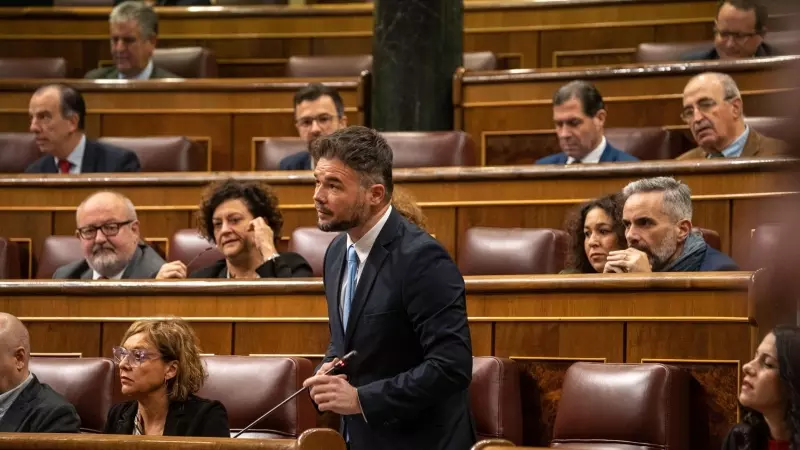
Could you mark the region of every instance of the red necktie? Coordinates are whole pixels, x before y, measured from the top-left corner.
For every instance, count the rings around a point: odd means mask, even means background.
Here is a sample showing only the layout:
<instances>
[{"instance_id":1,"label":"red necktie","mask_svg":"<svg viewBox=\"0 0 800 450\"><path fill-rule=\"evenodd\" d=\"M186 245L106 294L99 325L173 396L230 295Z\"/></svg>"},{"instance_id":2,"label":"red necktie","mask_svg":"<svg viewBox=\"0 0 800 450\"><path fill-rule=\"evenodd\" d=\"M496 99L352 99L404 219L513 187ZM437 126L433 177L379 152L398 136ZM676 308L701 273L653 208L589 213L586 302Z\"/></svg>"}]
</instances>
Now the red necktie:
<instances>
[{"instance_id":1,"label":"red necktie","mask_svg":"<svg viewBox=\"0 0 800 450\"><path fill-rule=\"evenodd\" d=\"M59 171L59 173L64 174L69 174L70 169L72 165L68 160L63 159L58 161Z\"/></svg>"}]
</instances>

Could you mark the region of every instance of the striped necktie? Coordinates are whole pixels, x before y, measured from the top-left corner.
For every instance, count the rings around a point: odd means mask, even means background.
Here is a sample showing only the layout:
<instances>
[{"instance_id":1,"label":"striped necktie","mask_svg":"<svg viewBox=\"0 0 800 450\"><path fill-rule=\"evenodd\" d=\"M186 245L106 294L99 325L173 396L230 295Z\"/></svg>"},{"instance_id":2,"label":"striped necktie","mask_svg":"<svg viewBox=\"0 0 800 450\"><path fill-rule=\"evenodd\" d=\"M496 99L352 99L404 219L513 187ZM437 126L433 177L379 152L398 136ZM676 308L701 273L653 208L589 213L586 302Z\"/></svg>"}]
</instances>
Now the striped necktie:
<instances>
[{"instance_id":1,"label":"striped necktie","mask_svg":"<svg viewBox=\"0 0 800 450\"><path fill-rule=\"evenodd\" d=\"M359 259L353 243L348 247L347 258L347 285L344 295L342 311L342 322L345 333L346 332L351 306L356 288L357 282L356 276L358 271Z\"/></svg>"}]
</instances>

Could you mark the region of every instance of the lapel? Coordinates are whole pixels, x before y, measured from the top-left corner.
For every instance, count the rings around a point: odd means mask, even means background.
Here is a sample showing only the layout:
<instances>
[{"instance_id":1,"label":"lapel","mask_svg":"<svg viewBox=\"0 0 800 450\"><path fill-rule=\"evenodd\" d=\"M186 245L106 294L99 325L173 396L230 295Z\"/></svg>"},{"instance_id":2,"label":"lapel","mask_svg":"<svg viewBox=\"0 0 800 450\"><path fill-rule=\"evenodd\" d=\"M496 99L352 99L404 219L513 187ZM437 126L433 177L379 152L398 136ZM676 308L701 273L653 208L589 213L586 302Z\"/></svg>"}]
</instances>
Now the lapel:
<instances>
[{"instance_id":1,"label":"lapel","mask_svg":"<svg viewBox=\"0 0 800 450\"><path fill-rule=\"evenodd\" d=\"M84 271L80 274L80 279L87 280L91 280L93 277L93 270L88 265L84 259L82 266L86 266Z\"/></svg>"},{"instance_id":2,"label":"lapel","mask_svg":"<svg viewBox=\"0 0 800 450\"><path fill-rule=\"evenodd\" d=\"M184 417L186 415L185 408L186 404L191 401L191 397L185 402L170 402L169 408L166 420L165 422L163 436L186 436L187 432L188 424Z\"/></svg>"},{"instance_id":3,"label":"lapel","mask_svg":"<svg viewBox=\"0 0 800 450\"><path fill-rule=\"evenodd\" d=\"M42 165L42 173L59 173L58 169L55 162L55 158L51 155L48 154L45 158Z\"/></svg>"},{"instance_id":4,"label":"lapel","mask_svg":"<svg viewBox=\"0 0 800 450\"><path fill-rule=\"evenodd\" d=\"M615 162L615 154L616 150L607 140L606 146L601 155L599 162Z\"/></svg>"},{"instance_id":5,"label":"lapel","mask_svg":"<svg viewBox=\"0 0 800 450\"><path fill-rule=\"evenodd\" d=\"M751 126L750 128L749 134L746 141L742 152L741 157L750 157L757 156L759 152L761 145L761 135L755 131Z\"/></svg>"},{"instance_id":6,"label":"lapel","mask_svg":"<svg viewBox=\"0 0 800 450\"><path fill-rule=\"evenodd\" d=\"M350 315L348 322L348 327L345 334L345 345L348 349L347 343L352 339L353 334L378 274L379 271L389 253L385 247L394 241L399 235L399 228L401 224L399 213L393 208L388 219L371 249L360 277L357 286L351 306Z\"/></svg>"},{"instance_id":7,"label":"lapel","mask_svg":"<svg viewBox=\"0 0 800 450\"><path fill-rule=\"evenodd\" d=\"M131 259L122 275L122 279L126 279L135 278L136 274L136 271L143 256L143 252L144 250L143 245L147 245L145 244L139 243Z\"/></svg>"},{"instance_id":8,"label":"lapel","mask_svg":"<svg viewBox=\"0 0 800 450\"><path fill-rule=\"evenodd\" d=\"M84 153L81 165L81 173L92 173L99 172L97 165L98 161L96 148L94 143L87 139L84 151Z\"/></svg>"},{"instance_id":9,"label":"lapel","mask_svg":"<svg viewBox=\"0 0 800 450\"><path fill-rule=\"evenodd\" d=\"M23 390L5 414L0 422L0 432L16 432L27 415L31 407L31 401L35 399L41 388L37 378L34 376L29 385L23 389Z\"/></svg>"},{"instance_id":10,"label":"lapel","mask_svg":"<svg viewBox=\"0 0 800 450\"><path fill-rule=\"evenodd\" d=\"M313 170L312 165L312 157L310 153L306 153L305 164L305 170Z\"/></svg>"},{"instance_id":11,"label":"lapel","mask_svg":"<svg viewBox=\"0 0 800 450\"><path fill-rule=\"evenodd\" d=\"M329 254L330 261L330 272L325 274L333 277L328 277L325 283L326 297L328 302L329 316L331 321L330 330L331 333L337 333L343 339L344 335L341 318L339 310L340 296L340 291L342 283L346 244L347 240L346 236L343 232L336 239L331 246Z\"/></svg>"}]
</instances>

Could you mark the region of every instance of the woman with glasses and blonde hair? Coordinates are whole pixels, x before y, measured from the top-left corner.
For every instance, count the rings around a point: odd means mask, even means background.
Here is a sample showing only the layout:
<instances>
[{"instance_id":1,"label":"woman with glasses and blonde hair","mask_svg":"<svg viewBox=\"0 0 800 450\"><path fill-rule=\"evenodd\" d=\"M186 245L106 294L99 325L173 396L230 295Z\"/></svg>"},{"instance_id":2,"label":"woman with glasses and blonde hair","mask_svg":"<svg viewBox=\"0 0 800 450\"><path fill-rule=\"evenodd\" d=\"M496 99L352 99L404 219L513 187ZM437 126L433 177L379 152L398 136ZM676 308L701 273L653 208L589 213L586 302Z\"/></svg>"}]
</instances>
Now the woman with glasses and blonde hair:
<instances>
[{"instance_id":1,"label":"woman with glasses and blonde hair","mask_svg":"<svg viewBox=\"0 0 800 450\"><path fill-rule=\"evenodd\" d=\"M226 409L220 402L197 397L195 393L201 388L207 375L201 360L196 335L189 325L181 318L141 320L132 324L123 337L121 345L113 349L114 360L119 364L119 369L122 393L133 400L113 406L109 412L104 433L113 434L230 437L230 433Z\"/></svg>"}]
</instances>

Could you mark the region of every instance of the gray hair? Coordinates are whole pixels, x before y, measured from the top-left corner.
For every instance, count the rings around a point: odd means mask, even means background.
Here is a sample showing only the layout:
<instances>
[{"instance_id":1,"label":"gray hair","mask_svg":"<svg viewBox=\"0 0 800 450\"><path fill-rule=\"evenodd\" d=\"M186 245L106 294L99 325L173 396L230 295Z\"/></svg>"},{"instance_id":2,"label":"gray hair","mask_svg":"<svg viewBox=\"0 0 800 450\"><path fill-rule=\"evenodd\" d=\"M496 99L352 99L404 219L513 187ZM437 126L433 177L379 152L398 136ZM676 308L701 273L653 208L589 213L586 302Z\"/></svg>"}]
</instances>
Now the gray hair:
<instances>
[{"instance_id":1,"label":"gray hair","mask_svg":"<svg viewBox=\"0 0 800 450\"><path fill-rule=\"evenodd\" d=\"M656 177L652 178L641 179L630 183L623 189L623 194L626 200L635 194L654 192L664 192L663 203L664 212L668 214L675 222L682 220L692 220L692 213L691 190L687 185L670 177Z\"/></svg>"},{"instance_id":2,"label":"gray hair","mask_svg":"<svg viewBox=\"0 0 800 450\"><path fill-rule=\"evenodd\" d=\"M158 34L158 17L152 7L140 1L128 0L114 7L109 17L109 22L113 24L134 21L139 25L142 39L150 39Z\"/></svg>"},{"instance_id":3,"label":"gray hair","mask_svg":"<svg viewBox=\"0 0 800 450\"><path fill-rule=\"evenodd\" d=\"M115 197L124 204L127 214L128 220L138 220L137 214L134 205L130 199L124 195L118 192L112 191L99 191L92 194L82 201L82 202L78 207L76 211L76 223L77 221L77 217L80 211L85 205L88 202L95 197L101 195L111 195Z\"/></svg>"}]
</instances>

